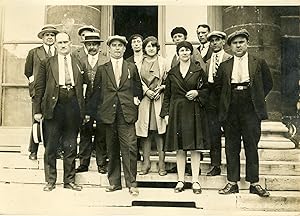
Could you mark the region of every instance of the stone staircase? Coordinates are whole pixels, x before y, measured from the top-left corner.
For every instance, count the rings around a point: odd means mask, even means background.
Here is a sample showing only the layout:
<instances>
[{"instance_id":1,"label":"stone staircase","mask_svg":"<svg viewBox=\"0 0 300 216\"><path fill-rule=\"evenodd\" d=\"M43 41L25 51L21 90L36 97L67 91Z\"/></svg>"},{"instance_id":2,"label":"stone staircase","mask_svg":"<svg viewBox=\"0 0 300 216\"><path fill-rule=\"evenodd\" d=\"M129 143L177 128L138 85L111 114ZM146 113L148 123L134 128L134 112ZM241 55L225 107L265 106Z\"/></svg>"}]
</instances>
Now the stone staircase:
<instances>
[{"instance_id":1,"label":"stone staircase","mask_svg":"<svg viewBox=\"0 0 300 216\"><path fill-rule=\"evenodd\" d=\"M140 175L137 176L138 183L141 188L141 195L134 199L124 200L120 201L119 206L125 206L132 205L133 201L159 201L164 202L179 201L183 202L190 201L194 201L197 208L220 211L226 207L227 209L247 211L292 212L300 212L300 149L295 149L295 144L285 137L288 130L281 122L263 122L262 127L262 136L259 146L260 168L260 184L270 190L271 196L268 198L261 198L248 192L249 185L244 179L245 161L243 148L241 154L241 167L242 179L239 184L241 191L237 194L226 196L218 195L217 190L225 185L226 181L226 161L224 147L222 154L222 175L208 178L205 174L210 170L210 160L208 152L204 152L204 158L201 162L201 168L202 174L199 179L203 189L203 194L196 196L188 189L180 195L174 194L173 189L177 180L177 176L174 172L162 177L157 174L158 166L158 156L153 152L151 159L152 163L150 173L144 176ZM44 179L43 148L41 145L39 152L37 161L29 161L27 151L30 128L7 128L1 127L0 132L0 182L14 184L44 184ZM76 182L87 188L102 188L108 185L107 176L98 173L95 158L92 158L89 172L76 174ZM166 167L170 166L176 162L175 153L167 153L166 158ZM62 160L57 160L58 174L58 184L62 184ZM108 198L106 206L113 206L112 202ZM138 170L141 170L141 162L138 162ZM187 182L191 182L191 177L187 175Z\"/></svg>"}]
</instances>

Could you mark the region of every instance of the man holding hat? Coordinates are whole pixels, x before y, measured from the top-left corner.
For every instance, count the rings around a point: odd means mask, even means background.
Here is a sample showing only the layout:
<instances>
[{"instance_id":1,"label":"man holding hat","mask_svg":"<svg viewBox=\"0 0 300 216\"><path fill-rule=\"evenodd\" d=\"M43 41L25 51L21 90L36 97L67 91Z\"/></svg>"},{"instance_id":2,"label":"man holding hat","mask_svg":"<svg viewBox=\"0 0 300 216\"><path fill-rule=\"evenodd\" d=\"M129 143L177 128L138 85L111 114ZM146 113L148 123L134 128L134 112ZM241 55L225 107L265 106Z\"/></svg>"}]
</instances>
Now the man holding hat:
<instances>
[{"instance_id":1,"label":"man holding hat","mask_svg":"<svg viewBox=\"0 0 300 216\"><path fill-rule=\"evenodd\" d=\"M29 82L29 94L32 99L35 95L35 91L34 86L36 77L39 71L39 66L40 68L41 61L49 57L53 56L56 52L54 45L55 40L55 36L58 32L58 31L54 26L49 24L50 25L45 25L42 29L38 34L38 38L42 39L43 44L42 45L42 46L37 47L30 50L27 56L25 64L25 71L24 73L27 78ZM31 130L31 134L29 146L29 153L30 151L29 159L34 160L38 159L37 158L37 154L39 143L35 143L32 136L32 132ZM32 106L32 118L34 114L35 113L34 106Z\"/></svg>"},{"instance_id":2,"label":"man holding hat","mask_svg":"<svg viewBox=\"0 0 300 216\"><path fill-rule=\"evenodd\" d=\"M221 166L221 137L222 133L221 129L221 125L218 119L218 107L219 99L215 87L214 82L216 75L217 70L220 64L225 61L231 58L232 56L224 51L225 40L226 38L226 33L219 31L213 31L207 35L207 38L210 43L210 46L213 51L211 58L207 61L206 70L208 73L209 95L209 98L206 111L207 109L208 120L210 132L210 142L211 140L210 151L211 165L213 166L212 170L207 173L208 176L213 176L220 175L221 171L220 164Z\"/></svg>"},{"instance_id":3,"label":"man holding hat","mask_svg":"<svg viewBox=\"0 0 300 216\"><path fill-rule=\"evenodd\" d=\"M265 60L255 57L248 53L249 33L246 29L241 29L230 34L227 41L234 55L234 57L222 63L217 72L217 76L215 80L217 88L220 92L219 120L222 122L225 132L225 147L227 166L227 176L228 182L224 188L219 190L219 194L230 194L240 192L237 183L240 179L240 159L241 141L242 139L246 158L246 181L250 182L249 192L263 197L267 197L271 194L259 184L259 170L258 145L261 134L261 120L267 119L267 114L265 98L273 87L273 83L270 70Z\"/></svg>"},{"instance_id":4,"label":"man holding hat","mask_svg":"<svg viewBox=\"0 0 300 216\"><path fill-rule=\"evenodd\" d=\"M90 110L89 114L91 117L88 122L81 126L80 131L79 153L80 165L76 170L76 172L87 172L89 167L93 144L92 139L94 134L94 140L96 151L96 160L98 167L98 172L103 174L106 173L106 151L105 138L101 124L99 123L96 124L96 133L93 127L95 120L96 122L95 110ZM84 38L85 38L82 42L88 52L88 54L81 57L80 61L85 68L87 73L88 80L86 92L85 97L86 104L90 103L91 94L92 96L94 80L97 69L97 67L103 64L109 60L108 58L100 53L100 44L104 41L100 39L99 33L95 32L86 32Z\"/></svg>"},{"instance_id":5,"label":"man holding hat","mask_svg":"<svg viewBox=\"0 0 300 216\"><path fill-rule=\"evenodd\" d=\"M78 30L78 34L82 42L83 41L85 40L85 34L88 33L93 32L97 32L99 33L100 31L92 25L85 25L81 27ZM85 46L83 46L79 48L72 53L74 55L79 59L80 59L88 54L88 51Z\"/></svg>"},{"instance_id":6,"label":"man holding hat","mask_svg":"<svg viewBox=\"0 0 300 216\"><path fill-rule=\"evenodd\" d=\"M126 186L129 190L130 194L137 196L139 192L137 188L136 176L137 172L137 137L135 133L135 125L138 115L138 107L139 103L142 98L142 86L137 68L134 63L130 63L122 58L126 49L127 39L123 36L115 35L109 37L107 41L108 48L110 55L110 61L98 67L94 83L94 96L99 95L93 99L98 102L97 109L97 116L105 126L105 132L107 148L107 152L109 160L108 165L108 178L110 185L105 192L111 192L122 189L121 180L121 167L120 152L121 150L122 161Z\"/></svg>"}]
</instances>

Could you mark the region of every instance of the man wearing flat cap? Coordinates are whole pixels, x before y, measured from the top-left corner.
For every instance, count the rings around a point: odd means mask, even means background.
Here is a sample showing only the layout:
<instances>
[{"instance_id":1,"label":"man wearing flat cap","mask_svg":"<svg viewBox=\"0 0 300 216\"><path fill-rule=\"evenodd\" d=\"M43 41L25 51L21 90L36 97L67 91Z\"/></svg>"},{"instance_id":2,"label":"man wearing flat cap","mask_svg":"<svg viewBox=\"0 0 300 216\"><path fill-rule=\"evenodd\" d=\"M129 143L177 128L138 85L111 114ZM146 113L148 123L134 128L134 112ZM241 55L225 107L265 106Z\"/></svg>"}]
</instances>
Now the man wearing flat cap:
<instances>
[{"instance_id":1,"label":"man wearing flat cap","mask_svg":"<svg viewBox=\"0 0 300 216\"><path fill-rule=\"evenodd\" d=\"M100 31L98 29L91 25L85 25L81 27L78 30L78 36L80 37L81 41L84 41L85 39L85 34L88 33L93 32L97 32L99 33ZM88 54L88 51L85 46L83 46L75 50L72 54L76 56L79 60L80 59Z\"/></svg>"},{"instance_id":2,"label":"man wearing flat cap","mask_svg":"<svg viewBox=\"0 0 300 216\"><path fill-rule=\"evenodd\" d=\"M93 125L96 120L95 110L89 110L90 120L80 127L80 133L79 152L80 166L76 170L76 172L84 172L88 171L92 151L94 145L96 149L96 160L98 168L98 172L103 174L106 173L106 151L105 138L101 124L97 123L94 131ZM97 67L107 62L109 59L105 56L100 53L100 45L102 41L98 32L86 32L84 38L85 38L82 42L89 54L83 56L79 59L82 64L85 68L87 73L88 81L85 96L85 101L87 105L90 101L93 90L93 86ZM91 140L94 135L94 141Z\"/></svg>"},{"instance_id":3,"label":"man wearing flat cap","mask_svg":"<svg viewBox=\"0 0 300 216\"><path fill-rule=\"evenodd\" d=\"M58 32L58 31L55 26L48 24L47 26L46 24L38 34L38 38L42 39L43 44L42 45L42 46L37 47L30 50L27 56L25 64L25 71L24 73L27 78L29 82L29 94L32 99L35 95L35 91L34 86L36 77L39 71L39 66L40 68L41 61L49 57L53 56L56 52L54 45L55 40L55 36ZM29 159L33 160L37 160L37 155L39 143L35 143L33 140L32 136L32 132L31 130L31 134L29 146L29 153L30 151ZM32 119L34 114L35 113L34 106L32 106Z\"/></svg>"},{"instance_id":4,"label":"man wearing flat cap","mask_svg":"<svg viewBox=\"0 0 300 216\"><path fill-rule=\"evenodd\" d=\"M111 192L122 189L121 180L121 167L120 152L121 152L125 183L129 190L130 194L137 196L139 192L137 188L136 176L137 172L137 138L135 132L135 125L138 115L138 107L139 103L142 98L142 85L137 68L134 63L128 62L122 58L126 49L127 39L123 36L115 35L109 37L107 41L108 48L110 55L110 61L98 67L94 83L94 100L98 101L97 110L97 116L105 126L105 132L107 148L107 152L109 160L108 165L108 178L110 185L105 192Z\"/></svg>"},{"instance_id":5,"label":"man wearing flat cap","mask_svg":"<svg viewBox=\"0 0 300 216\"><path fill-rule=\"evenodd\" d=\"M239 192L239 188L237 182L240 181L240 159L241 141L242 139L246 158L246 175L245 180L250 182L249 192L263 197L267 197L271 194L259 184L259 170L258 145L261 134L261 121L268 118L267 113L265 99L268 94L273 87L273 83L269 67L264 59L257 58L248 53L249 33L245 28L234 32L228 36L228 43L234 55L232 58L222 63L218 69L215 81L217 89L220 93L219 114L219 119L224 127L225 135L225 147L227 166L227 178L228 182L224 188L219 190L219 194L230 194Z\"/></svg>"},{"instance_id":6,"label":"man wearing flat cap","mask_svg":"<svg viewBox=\"0 0 300 216\"><path fill-rule=\"evenodd\" d=\"M220 64L225 61L231 58L232 56L224 51L225 40L226 38L226 33L219 31L213 31L207 35L207 38L210 43L210 46L213 51L211 58L207 60L206 70L208 73L209 95L208 103L206 108L207 112L210 132L210 154L212 170L207 173L208 176L213 176L220 175L221 171L220 164L221 166L221 137L222 133L221 129L221 125L218 119L218 106L219 100L218 95L215 88L215 79L217 70Z\"/></svg>"}]
</instances>

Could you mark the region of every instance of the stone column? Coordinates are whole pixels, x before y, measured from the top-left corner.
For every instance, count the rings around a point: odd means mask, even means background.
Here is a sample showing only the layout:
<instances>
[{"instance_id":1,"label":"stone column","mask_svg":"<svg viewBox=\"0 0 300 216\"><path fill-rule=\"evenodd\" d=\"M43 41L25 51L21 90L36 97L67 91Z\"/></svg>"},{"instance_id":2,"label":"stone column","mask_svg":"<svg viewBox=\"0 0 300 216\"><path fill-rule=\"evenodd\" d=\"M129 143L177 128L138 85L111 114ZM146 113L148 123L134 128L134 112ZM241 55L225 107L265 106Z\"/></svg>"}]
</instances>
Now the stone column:
<instances>
[{"instance_id":1,"label":"stone column","mask_svg":"<svg viewBox=\"0 0 300 216\"><path fill-rule=\"evenodd\" d=\"M280 21L279 16L277 16L273 7L237 6L231 6L229 7L223 7L223 28L227 35L239 29L245 28L249 31L250 35L249 53L265 59L269 66L273 77L274 85L272 90L266 99L267 103L267 107L269 115L269 119L274 120L281 120L281 91L280 93L281 85L281 42Z\"/></svg>"},{"instance_id":2,"label":"stone column","mask_svg":"<svg viewBox=\"0 0 300 216\"><path fill-rule=\"evenodd\" d=\"M72 39L73 45L77 46L81 46L80 39L77 33L77 29L85 25L92 25L101 31L101 12L100 7L96 7L85 5L61 5L51 6L51 5L46 7L46 19L45 23L52 24L56 25L59 30L63 30L69 33Z\"/></svg>"}]
</instances>

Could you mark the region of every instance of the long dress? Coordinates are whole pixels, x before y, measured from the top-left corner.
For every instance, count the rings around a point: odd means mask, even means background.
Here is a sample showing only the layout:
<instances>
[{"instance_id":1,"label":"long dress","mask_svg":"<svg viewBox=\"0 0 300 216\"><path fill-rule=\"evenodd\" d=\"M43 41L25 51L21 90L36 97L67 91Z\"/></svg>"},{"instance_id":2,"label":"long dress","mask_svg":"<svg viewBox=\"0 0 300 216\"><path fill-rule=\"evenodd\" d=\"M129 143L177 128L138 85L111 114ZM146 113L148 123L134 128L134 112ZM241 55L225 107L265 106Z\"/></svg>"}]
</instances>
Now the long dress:
<instances>
[{"instance_id":1,"label":"long dress","mask_svg":"<svg viewBox=\"0 0 300 216\"><path fill-rule=\"evenodd\" d=\"M167 128L166 137L164 148L164 151L189 150L209 150L209 134L207 118L205 106L208 96L207 77L204 71L198 66L191 62L189 69L185 77L183 78L180 72L180 68L179 64L170 70L166 79L166 86L163 104L160 116L164 117L169 114L169 123ZM192 101L188 100L185 96L189 90L198 90L198 96Z\"/></svg>"}]
</instances>

